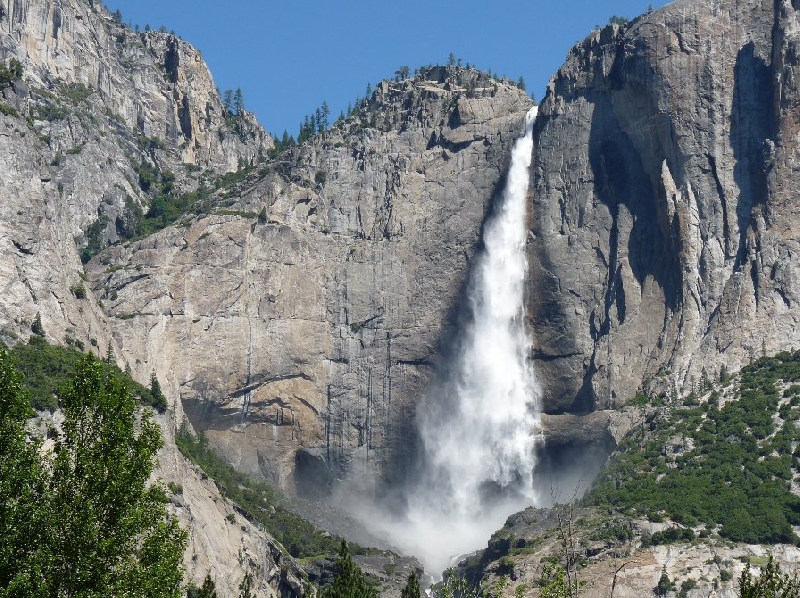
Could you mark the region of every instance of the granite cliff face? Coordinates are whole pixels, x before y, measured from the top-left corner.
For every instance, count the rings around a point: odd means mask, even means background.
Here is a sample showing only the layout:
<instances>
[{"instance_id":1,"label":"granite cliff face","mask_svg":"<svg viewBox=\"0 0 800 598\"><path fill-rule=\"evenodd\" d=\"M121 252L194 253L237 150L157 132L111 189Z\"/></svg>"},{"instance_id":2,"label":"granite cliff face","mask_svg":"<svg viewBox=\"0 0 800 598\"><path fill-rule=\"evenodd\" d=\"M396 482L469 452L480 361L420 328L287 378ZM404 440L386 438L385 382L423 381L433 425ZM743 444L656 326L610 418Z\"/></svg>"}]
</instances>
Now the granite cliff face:
<instances>
[{"instance_id":1,"label":"granite cliff face","mask_svg":"<svg viewBox=\"0 0 800 598\"><path fill-rule=\"evenodd\" d=\"M411 80L381 83L360 113L254 171L234 188L214 196L215 212L129 245L113 247L94 260L87 271L96 293L106 296L110 325L135 374L142 376L153 369L181 399L188 418L235 465L307 496L325 496L339 477L370 491L388 481L402 480L414 454L414 404L431 378L442 335L446 334L490 201L507 168L509 146L520 133L530 100L513 85L496 82L472 69L431 68Z\"/></svg>"},{"instance_id":2,"label":"granite cliff face","mask_svg":"<svg viewBox=\"0 0 800 598\"><path fill-rule=\"evenodd\" d=\"M93 3L79 0L3 0L0 4L0 61L15 57L24 67L24 78L0 89L0 333L7 344L26 338L38 313L50 342L63 342L114 357L144 383L154 371L174 401L175 418L163 421L167 438L184 417L236 466L305 496L326 497L342 478L370 493L404 481L415 458L415 406L428 387L458 316L464 283L488 213L531 102L521 90L471 69L434 66L407 80L381 83L359 113L299 147L266 159L273 142L251 115L226 112L198 52L171 34L130 32ZM623 413L606 413L643 386L677 395L724 366L731 372L759 353L791 348L799 343L795 199L798 161L800 4L786 0L678 1L622 27L606 26L575 47L551 82L536 123L531 192L529 316L534 333L533 359L542 386L550 448L595 442L609 447L632 424ZM193 549L217 556L188 565L196 580L212 567L243 575L233 564L242 545L264 574L258 582L279 592L279 563L258 529L222 530L214 490L196 479L171 446L165 454L164 474L184 482L186 503L173 506L198 532ZM162 193L177 197L194 191L199 199L176 223L143 238L134 228Z\"/></svg>"},{"instance_id":3,"label":"granite cliff face","mask_svg":"<svg viewBox=\"0 0 800 598\"><path fill-rule=\"evenodd\" d=\"M104 10L82 0L3 0L0 4L0 61L7 65L12 57L22 63L22 80L0 85L0 283L0 340L9 344L28 338L37 313L49 342L83 347L100 355L115 354L122 364L137 357L122 355L100 297L92 292L81 262L81 252L91 243L93 252L124 237L126 221L132 212L147 213L155 193L144 188L141 172L170 173L175 192L197 188L200 176L217 177L257 158L272 147L272 141L249 114L233 119L225 113L208 70L197 51L174 36L160 33L136 34L114 22ZM254 573L256 587L267 595L303 595L300 571L262 531L244 520L235 526L224 518L233 508L179 453L172 442L173 419L161 420L167 444L161 456L161 475L184 486L172 507L182 523L191 526L190 548L186 556L187 577L199 584L210 570L219 571L218 588L233 595L246 571Z\"/></svg>"},{"instance_id":4,"label":"granite cliff face","mask_svg":"<svg viewBox=\"0 0 800 598\"><path fill-rule=\"evenodd\" d=\"M13 57L23 64L24 78L0 90L0 153L4 165L0 170L0 245L4 257L0 262L4 293L0 322L0 334L7 340L29 335L29 326L38 312L51 341L79 343L104 353L113 342L107 316L90 290L87 300L79 297L83 283L80 251L93 242L95 251L123 237L131 214L147 212L154 194L144 176L150 172L169 173L169 183L176 193L198 187L201 169L209 178L233 170L272 147L272 141L251 116L243 114L232 127L209 73L198 52L172 35L159 33L135 34L87 2L16 0L0 5L0 58L5 63Z\"/></svg>"},{"instance_id":5,"label":"granite cliff face","mask_svg":"<svg viewBox=\"0 0 800 598\"><path fill-rule=\"evenodd\" d=\"M607 26L573 48L565 64L551 80L537 120L532 189L530 316L535 333L534 359L545 389L545 409L552 414L614 408L643 385L675 395L686 392L705 375L713 378L724 365L731 372L755 356L791 348L799 343L796 203L798 152L798 4L788 1L701 2L678 0L623 27Z\"/></svg>"}]
</instances>

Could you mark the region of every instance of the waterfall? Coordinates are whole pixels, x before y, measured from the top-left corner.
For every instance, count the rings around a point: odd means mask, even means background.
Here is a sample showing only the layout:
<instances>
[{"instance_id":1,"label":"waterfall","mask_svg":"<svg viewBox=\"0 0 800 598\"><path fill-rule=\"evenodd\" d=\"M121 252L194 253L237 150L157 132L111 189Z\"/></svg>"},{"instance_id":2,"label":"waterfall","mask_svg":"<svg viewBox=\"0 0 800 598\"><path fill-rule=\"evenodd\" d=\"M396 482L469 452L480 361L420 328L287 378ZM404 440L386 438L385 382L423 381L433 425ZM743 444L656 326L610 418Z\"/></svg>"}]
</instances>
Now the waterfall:
<instances>
[{"instance_id":1,"label":"waterfall","mask_svg":"<svg viewBox=\"0 0 800 598\"><path fill-rule=\"evenodd\" d=\"M421 559L430 573L437 574L456 555L484 547L491 533L502 526L509 514L536 502L533 478L536 439L539 433L538 391L527 355L531 343L524 325L524 290L527 267L525 254L527 194L533 143L532 130L537 111L536 106L527 114L525 134L515 142L505 188L483 228L483 248L473 260L467 292L469 316L442 382L419 407L418 424L425 451L425 467L420 486L408 496L408 520L386 530L403 549Z\"/></svg>"}]
</instances>

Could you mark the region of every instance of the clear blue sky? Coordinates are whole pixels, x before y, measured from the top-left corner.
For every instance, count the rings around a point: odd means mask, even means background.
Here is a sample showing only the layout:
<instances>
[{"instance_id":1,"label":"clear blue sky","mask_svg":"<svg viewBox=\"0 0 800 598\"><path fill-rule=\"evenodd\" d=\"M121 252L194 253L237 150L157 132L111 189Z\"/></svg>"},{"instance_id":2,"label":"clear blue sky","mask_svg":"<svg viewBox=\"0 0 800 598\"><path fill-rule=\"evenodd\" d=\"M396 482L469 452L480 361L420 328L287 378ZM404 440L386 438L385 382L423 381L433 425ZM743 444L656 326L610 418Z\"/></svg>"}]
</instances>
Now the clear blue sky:
<instances>
[{"instance_id":1,"label":"clear blue sky","mask_svg":"<svg viewBox=\"0 0 800 598\"><path fill-rule=\"evenodd\" d=\"M219 90L242 88L247 110L254 112L266 130L280 134L286 129L296 137L300 122L326 100L331 109L331 121L355 98L364 96L366 85L391 77L400 66L407 65L411 69L428 64L445 64L450 53L482 69L517 80L522 74L529 90L540 101L548 80L565 59L568 49L587 35L596 25L605 25L612 14L631 18L667 2L642 0L557 0L551 3L540 0L458 0L405 0L397 3L377 0L229 0L104 0L110 10L120 9L125 23L158 29L162 24L198 48L209 65Z\"/></svg>"}]
</instances>

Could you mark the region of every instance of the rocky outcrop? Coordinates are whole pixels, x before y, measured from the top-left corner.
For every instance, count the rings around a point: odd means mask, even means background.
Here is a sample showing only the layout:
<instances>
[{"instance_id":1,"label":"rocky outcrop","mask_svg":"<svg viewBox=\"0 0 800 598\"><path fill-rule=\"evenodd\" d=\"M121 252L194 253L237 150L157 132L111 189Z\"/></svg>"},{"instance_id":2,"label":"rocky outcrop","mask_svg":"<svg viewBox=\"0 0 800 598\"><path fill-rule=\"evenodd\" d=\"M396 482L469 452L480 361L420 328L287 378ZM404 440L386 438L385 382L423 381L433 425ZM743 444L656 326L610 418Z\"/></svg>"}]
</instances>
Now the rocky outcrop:
<instances>
[{"instance_id":1,"label":"rocky outcrop","mask_svg":"<svg viewBox=\"0 0 800 598\"><path fill-rule=\"evenodd\" d=\"M543 569L554 561L564 563L562 538L567 538L575 548L573 554L578 564L576 576L582 588L580 596L588 598L620 597L631 598L653 595L664 572L674 587L674 594L694 598L735 598L739 596L739 578L747 565L754 576L763 568L771 554L782 571L792 575L800 556L800 549L791 545L764 546L739 544L712 537L652 546L648 539L655 533L674 527L672 522L653 523L648 520L609 515L593 509L557 509L527 509L510 517L503 528L490 539L486 549L466 558L459 563L457 571L492 591L493 595L511 597L521 592L534 597L539 597Z\"/></svg>"},{"instance_id":2,"label":"rocky outcrop","mask_svg":"<svg viewBox=\"0 0 800 598\"><path fill-rule=\"evenodd\" d=\"M223 596L239 596L239 584L248 572L252 577L252 587L254 594L267 597L300 598L308 593L308 578L295 561L287 555L285 549L258 526L250 521L227 499L222 495L214 482L179 452L174 442L175 420L171 414L158 417L165 437L165 448L160 452L158 476L169 483L170 503L168 508L178 519L183 528L188 531L189 543L184 559L187 580L200 587L208 574L214 579L218 593Z\"/></svg>"},{"instance_id":3,"label":"rocky outcrop","mask_svg":"<svg viewBox=\"0 0 800 598\"><path fill-rule=\"evenodd\" d=\"M13 57L23 65L23 79L0 89L0 153L3 157L0 180L0 280L4 291L0 313L0 336L8 342L30 334L30 324L39 313L47 336L55 342L68 342L106 354L109 347L118 353L98 299L82 280L81 251L89 245L95 252L108 244L136 233L128 228L133 213L147 213L155 194L152 176L176 194L196 188L202 182L255 160L272 146L272 141L250 115L230 116L224 110L208 70L198 52L173 35L153 32L138 34L113 21L104 9L80 0L37 1L3 2L0 20L0 60L7 64Z\"/></svg>"},{"instance_id":4,"label":"rocky outcrop","mask_svg":"<svg viewBox=\"0 0 800 598\"><path fill-rule=\"evenodd\" d=\"M110 248L89 265L93 291L109 298L105 303L119 348L136 376L153 371L180 397L190 422L241 470L260 474L285 488L312 496L326 496L339 477L370 492L386 480L402 480L415 455L414 403L428 383L467 272L490 201L507 168L508 148L521 131L530 100L515 86L493 80L473 69L432 68L409 80L381 83L358 115L273 160L228 191L215 195L213 214L167 229L140 242Z\"/></svg>"},{"instance_id":5,"label":"rocky outcrop","mask_svg":"<svg viewBox=\"0 0 800 598\"><path fill-rule=\"evenodd\" d=\"M642 385L674 395L688 391L704 374L713 378L723 365L732 372L754 356L791 348L800 342L797 305L798 239L796 235L797 141L798 11L788 0L751 0L733 3L678 0L625 26L609 25L578 44L550 83L535 129L530 254L530 315L536 339L534 357L544 390L545 409L551 413L584 412L617 406Z\"/></svg>"}]
</instances>

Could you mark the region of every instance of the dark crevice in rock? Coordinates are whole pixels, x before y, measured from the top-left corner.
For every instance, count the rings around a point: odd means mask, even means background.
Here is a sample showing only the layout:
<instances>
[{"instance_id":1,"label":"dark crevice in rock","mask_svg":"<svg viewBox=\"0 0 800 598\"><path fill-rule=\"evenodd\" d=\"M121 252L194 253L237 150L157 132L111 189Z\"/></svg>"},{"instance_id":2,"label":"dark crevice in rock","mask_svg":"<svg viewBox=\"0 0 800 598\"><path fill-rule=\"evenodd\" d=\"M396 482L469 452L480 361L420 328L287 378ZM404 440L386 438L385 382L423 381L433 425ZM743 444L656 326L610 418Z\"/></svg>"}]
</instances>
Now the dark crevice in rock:
<instances>
[{"instance_id":1,"label":"dark crevice in rock","mask_svg":"<svg viewBox=\"0 0 800 598\"><path fill-rule=\"evenodd\" d=\"M775 290L779 295L783 301L786 307L791 307L791 302L785 291L781 288L776 288Z\"/></svg>"},{"instance_id":2,"label":"dark crevice in rock","mask_svg":"<svg viewBox=\"0 0 800 598\"><path fill-rule=\"evenodd\" d=\"M19 242L15 240L12 240L12 242L15 247L19 252L24 254L27 255L33 255L34 252L29 248L25 246Z\"/></svg>"},{"instance_id":3,"label":"dark crevice in rock","mask_svg":"<svg viewBox=\"0 0 800 598\"><path fill-rule=\"evenodd\" d=\"M184 95L179 107L179 120L180 126L183 136L187 139L192 139L192 126L190 105L188 96Z\"/></svg>"},{"instance_id":4,"label":"dark crevice in rock","mask_svg":"<svg viewBox=\"0 0 800 598\"><path fill-rule=\"evenodd\" d=\"M533 352L532 359L539 362L548 362L557 360L562 359L567 359L582 355L583 354L579 352L575 352L560 354L552 354L537 352Z\"/></svg>"},{"instance_id":5,"label":"dark crevice in rock","mask_svg":"<svg viewBox=\"0 0 800 598\"><path fill-rule=\"evenodd\" d=\"M726 258L732 257L730 249L730 237L731 235L728 212L728 201L722 184L720 180L715 157L707 152L706 156L716 187L722 210L724 245L724 250Z\"/></svg>"},{"instance_id":6,"label":"dark crevice in rock","mask_svg":"<svg viewBox=\"0 0 800 598\"><path fill-rule=\"evenodd\" d=\"M752 221L753 209L756 205L766 205L767 195L767 184L762 152L752 150L764 147L766 140L772 137L771 126L773 119L771 108L773 95L770 69L755 52L755 45L751 42L738 51L734 73L734 88L731 115L730 141L734 154L734 179L739 190L737 213L739 240L736 262L736 268L743 268L747 257L746 235Z\"/></svg>"},{"instance_id":7,"label":"dark crevice in rock","mask_svg":"<svg viewBox=\"0 0 800 598\"><path fill-rule=\"evenodd\" d=\"M432 367L433 365L431 361L427 358L418 358L420 359L397 360L396 364L399 365L411 366L420 367Z\"/></svg>"},{"instance_id":8,"label":"dark crevice in rock","mask_svg":"<svg viewBox=\"0 0 800 598\"><path fill-rule=\"evenodd\" d=\"M164 67L168 76L169 81L176 84L178 80L179 60L178 40L172 36L168 38L164 61Z\"/></svg>"}]
</instances>

